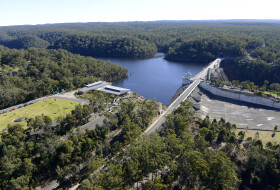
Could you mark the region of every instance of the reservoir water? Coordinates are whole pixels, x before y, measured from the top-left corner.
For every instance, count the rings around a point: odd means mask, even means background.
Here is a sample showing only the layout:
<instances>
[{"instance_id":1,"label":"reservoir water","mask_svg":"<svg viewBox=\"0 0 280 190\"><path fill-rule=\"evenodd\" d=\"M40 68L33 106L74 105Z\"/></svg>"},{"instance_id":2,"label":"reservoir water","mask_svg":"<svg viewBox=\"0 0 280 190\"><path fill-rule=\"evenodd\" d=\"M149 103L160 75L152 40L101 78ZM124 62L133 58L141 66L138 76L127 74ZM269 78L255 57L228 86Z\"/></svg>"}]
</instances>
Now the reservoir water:
<instances>
[{"instance_id":1,"label":"reservoir water","mask_svg":"<svg viewBox=\"0 0 280 190\"><path fill-rule=\"evenodd\" d=\"M164 54L160 53L156 53L154 57L147 59L130 59L108 58L102 58L102 60L107 61L111 60L111 63L117 64L125 67L128 71L128 77L124 79L113 81L113 85L130 89L135 92L144 97L150 99L155 99L165 105L167 105L176 91L182 84L182 77L189 71L193 76L200 72L205 65L206 64L188 63L180 63L171 61L163 60Z\"/></svg>"}]
</instances>

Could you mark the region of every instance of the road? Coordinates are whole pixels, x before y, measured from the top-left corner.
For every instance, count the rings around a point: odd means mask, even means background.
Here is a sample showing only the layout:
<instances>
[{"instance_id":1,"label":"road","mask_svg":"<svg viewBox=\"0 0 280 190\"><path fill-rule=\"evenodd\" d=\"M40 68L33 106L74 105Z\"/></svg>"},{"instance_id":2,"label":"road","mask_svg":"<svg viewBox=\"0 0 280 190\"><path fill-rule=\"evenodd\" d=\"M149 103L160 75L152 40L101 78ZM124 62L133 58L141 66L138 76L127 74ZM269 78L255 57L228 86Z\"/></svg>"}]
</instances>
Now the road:
<instances>
[{"instance_id":1,"label":"road","mask_svg":"<svg viewBox=\"0 0 280 190\"><path fill-rule=\"evenodd\" d=\"M93 130L95 129L97 124L100 126L104 125L103 124L103 120L107 117L103 116L99 116L101 117L98 117L91 121L80 127L81 132L83 132L83 133L87 130L85 129Z\"/></svg>"},{"instance_id":2,"label":"road","mask_svg":"<svg viewBox=\"0 0 280 190\"><path fill-rule=\"evenodd\" d=\"M197 75L195 76L194 80L184 92L168 107L166 111L162 114L146 129L144 133L149 134L156 132L162 125L164 123L165 119L165 117L178 107L179 107L180 103L186 100L188 97L194 90L199 84L201 80L201 78L204 78L207 74L208 69L213 67L215 64L217 60L215 60L215 61L211 63L202 71ZM78 188L79 184L77 184L70 189L72 190Z\"/></svg>"},{"instance_id":3,"label":"road","mask_svg":"<svg viewBox=\"0 0 280 190\"><path fill-rule=\"evenodd\" d=\"M91 103L90 102L89 100L84 100L86 99L79 98L75 96L75 92L77 92L77 90L73 90L73 91L64 92L57 94L52 95L47 95L30 101L16 105L6 108L2 110L0 110L0 114L9 112L13 110L14 109L18 109L41 101L44 100L51 98L63 99L73 101L80 103L87 104Z\"/></svg>"},{"instance_id":4,"label":"road","mask_svg":"<svg viewBox=\"0 0 280 190\"><path fill-rule=\"evenodd\" d=\"M86 129L94 130L95 129L97 124L100 126L104 125L103 124L103 120L107 117L103 116L99 116L101 117L98 117L84 125L80 127L81 131L81 132L85 133ZM49 182L46 186L41 189L43 190L51 190L56 189L59 185L58 181L56 180L52 180L54 181ZM80 171L81 169L85 166L80 166Z\"/></svg>"},{"instance_id":5,"label":"road","mask_svg":"<svg viewBox=\"0 0 280 190\"><path fill-rule=\"evenodd\" d=\"M86 105L90 104L90 101L89 100L76 97L75 93L79 91L78 90L74 90L72 91L67 92L56 94L57 95L53 95L49 98L65 99L66 100L74 101L79 103L88 104Z\"/></svg>"},{"instance_id":6,"label":"road","mask_svg":"<svg viewBox=\"0 0 280 190\"><path fill-rule=\"evenodd\" d=\"M188 98L188 97L199 84L202 78L206 78L204 77L208 74L208 70L214 68L217 63L218 65L221 61L221 59L216 59L216 60L212 62L199 73L190 80L194 80L193 81L189 86L167 109L162 115L158 118L146 129L145 133L150 134L156 132L161 126L164 122L165 121L165 117L178 107L179 107L180 103Z\"/></svg>"},{"instance_id":7,"label":"road","mask_svg":"<svg viewBox=\"0 0 280 190\"><path fill-rule=\"evenodd\" d=\"M198 85L200 82L200 80L195 80L195 81L191 83L189 87L171 104L163 114L157 119L146 129L145 133L150 134L156 132L161 126L164 122L165 121L165 117L178 107L182 101L186 100L186 99L193 91Z\"/></svg>"},{"instance_id":8,"label":"road","mask_svg":"<svg viewBox=\"0 0 280 190\"><path fill-rule=\"evenodd\" d=\"M178 107L179 107L180 103L186 100L188 97L194 90L199 84L201 80L201 78L204 78L207 74L209 68L213 68L214 67L216 63L220 63L221 59L216 59L216 60L212 62L205 68L202 71L192 78L192 80L194 80L184 92L168 107L166 111L162 114L146 129L144 133L149 134L156 132L162 125L164 123L165 119L165 117ZM50 190L57 185L56 180L53 181L45 187L42 189L46 190ZM98 120L94 121L91 122L94 122L95 124L100 123L103 118L100 117ZM84 125L85 128L92 126L96 126L91 124L93 123ZM74 189L78 188L79 184L76 184L75 186L71 188L71 190ZM54 182L55 186L53 184Z\"/></svg>"},{"instance_id":9,"label":"road","mask_svg":"<svg viewBox=\"0 0 280 190\"><path fill-rule=\"evenodd\" d=\"M190 79L193 80L198 80L204 78L205 78L205 77L208 73L209 68L210 69L213 69L214 68L216 64L221 64L219 63L223 60L219 58L218 58L212 62L211 63L206 66L208 67L206 67L199 73L192 78Z\"/></svg>"},{"instance_id":10,"label":"road","mask_svg":"<svg viewBox=\"0 0 280 190\"><path fill-rule=\"evenodd\" d=\"M59 185L58 181L56 180L54 180L52 181L44 187L41 189L46 190L51 190L56 189Z\"/></svg>"}]
</instances>

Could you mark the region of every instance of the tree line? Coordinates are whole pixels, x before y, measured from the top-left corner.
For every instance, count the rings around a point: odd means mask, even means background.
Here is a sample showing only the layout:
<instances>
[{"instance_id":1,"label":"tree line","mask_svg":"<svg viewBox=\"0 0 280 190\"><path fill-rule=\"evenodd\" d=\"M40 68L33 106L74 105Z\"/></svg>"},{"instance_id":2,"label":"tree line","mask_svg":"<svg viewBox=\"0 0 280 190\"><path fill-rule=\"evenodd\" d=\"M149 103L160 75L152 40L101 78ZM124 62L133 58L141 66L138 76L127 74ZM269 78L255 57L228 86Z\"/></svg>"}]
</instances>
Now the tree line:
<instances>
[{"instance_id":1,"label":"tree line","mask_svg":"<svg viewBox=\"0 0 280 190\"><path fill-rule=\"evenodd\" d=\"M26 189L33 188L39 185L45 180L51 178L58 179L60 187L69 187L78 182L82 183L78 189L127 189L140 187L144 189L257 189L277 189L280 182L278 167L280 163L279 154L279 144L269 142L265 146L256 134L254 138L250 137L245 139L245 131L235 133L236 125L228 123L223 119L210 121L209 116L202 120L194 117L190 102L184 102L172 114L168 115L162 129L157 133L150 135L141 135L153 118L158 114L158 104L152 100L136 101L131 100L123 103L116 117L112 113L107 113L104 127L97 126L94 130L79 131L79 126L86 122L89 116L97 105L96 101L84 106L78 105L73 112L58 121L58 126L54 128L50 126L51 120L45 116L38 116L28 121L29 129L25 130L19 125L9 126L7 132L3 133L0 145L0 161L1 189ZM107 139L111 133L118 130L122 131L111 140ZM110 101L109 97L105 98Z\"/></svg>"},{"instance_id":2,"label":"tree line","mask_svg":"<svg viewBox=\"0 0 280 190\"><path fill-rule=\"evenodd\" d=\"M83 190L92 189L128 189L132 188L151 189L277 189L280 182L280 176L278 170L280 162L278 150L279 150L279 144L269 142L265 146L256 134L255 138L250 137L245 139L245 131L235 134L236 125L228 123L222 117L219 121L215 120L211 121L208 116L203 120L194 118L194 113L191 109L192 105L188 102L183 102L180 107L167 117L162 129L159 134L145 135L138 137L137 141L133 141L123 149L119 149L113 158L105 163L101 171L95 172L87 179L82 182L79 188ZM101 165L99 161L94 161L94 166Z\"/></svg>"},{"instance_id":3,"label":"tree line","mask_svg":"<svg viewBox=\"0 0 280 190\"><path fill-rule=\"evenodd\" d=\"M73 53L89 56L98 57L115 57L136 58L144 58L153 56L157 51L156 45L147 41L132 37L118 37L114 38L105 36L83 35L74 35L70 35L64 36L56 41L53 46L50 46L51 49L65 49Z\"/></svg>"},{"instance_id":4,"label":"tree line","mask_svg":"<svg viewBox=\"0 0 280 190\"><path fill-rule=\"evenodd\" d=\"M259 59L255 60L244 59L240 59L236 58L238 59L228 60L223 60L221 65L224 69L224 70L230 81L236 80L243 81L250 81L260 86L264 85L264 81L269 81L270 84L275 83L280 83L280 78L279 74L280 70L280 67L276 65L271 65L264 61Z\"/></svg>"},{"instance_id":5,"label":"tree line","mask_svg":"<svg viewBox=\"0 0 280 190\"><path fill-rule=\"evenodd\" d=\"M121 78L126 77L127 71L124 67L109 63L89 57L85 57L73 54L65 50L49 50L33 48L26 50L18 50L10 49L0 46L0 108L3 108L31 100L46 95L53 93L55 91L68 90L82 87L87 84L100 80L112 81Z\"/></svg>"},{"instance_id":6,"label":"tree line","mask_svg":"<svg viewBox=\"0 0 280 190\"><path fill-rule=\"evenodd\" d=\"M246 55L246 46L242 40L237 38L231 38L228 36L221 36L217 37L207 36L205 38L199 39L196 38L192 40L186 39L180 39L175 42L169 49L165 57L167 60L171 60L183 62L200 63L209 63L214 60L218 57L240 57Z\"/></svg>"},{"instance_id":7,"label":"tree line","mask_svg":"<svg viewBox=\"0 0 280 190\"><path fill-rule=\"evenodd\" d=\"M158 111L158 103L153 100L144 100L136 103L131 100L123 103L118 112L118 117L111 113L107 113L102 105L111 103L111 96L104 93L93 94L95 101L91 101L90 105L77 105L73 111L64 118L60 118L56 121L56 125L52 126L53 122L48 116L40 115L33 118L29 118L27 122L28 128L24 129L20 124L12 125L8 125L8 130L1 135L0 148L0 189L33 189L38 186L49 180L57 179L62 187L66 187L71 184L84 179L101 166L103 161L114 152L121 149L123 145L135 140L145 129L149 121L157 115ZM87 129L83 132L80 130L80 126L88 122L89 117L93 113L104 113L106 117L103 127L96 125L95 129L91 130ZM110 136L120 130L122 132L116 137L123 140L118 141L114 140L114 148L110 143ZM126 122L133 123L134 129Z\"/></svg>"},{"instance_id":8,"label":"tree line","mask_svg":"<svg viewBox=\"0 0 280 190\"><path fill-rule=\"evenodd\" d=\"M34 47L41 48L66 49L73 53L98 57L107 57L142 58L151 56L157 51L166 53L165 59L184 62L209 63L217 57L221 57L226 58L224 66L225 72L230 75L229 78L242 81L248 80L262 86L262 82L268 80L272 83L279 83L279 79L275 73L279 71L280 55L280 31L279 24L275 23L247 22L191 22L187 21L173 22L164 21L160 22L142 22L120 23L84 23L62 24L35 26L22 26L0 27L0 44L8 47L17 49ZM256 76L262 76L258 80Z\"/></svg>"},{"instance_id":9,"label":"tree line","mask_svg":"<svg viewBox=\"0 0 280 190\"><path fill-rule=\"evenodd\" d=\"M270 85L270 82L266 80L267 81L264 81L262 86L255 85L255 83L253 82L247 81L249 80L240 82L239 80L234 80L230 82L226 81L222 81L213 79L212 78L210 84L218 87L223 85L232 86L243 89L246 89L258 95L260 95L264 97L279 97L280 95L280 83L271 83Z\"/></svg>"},{"instance_id":10,"label":"tree line","mask_svg":"<svg viewBox=\"0 0 280 190\"><path fill-rule=\"evenodd\" d=\"M47 48L62 48L67 49L74 53L79 53L83 55L102 56L106 53L106 56L131 57L144 57L152 55L157 50L161 52L168 53L167 59L171 59L181 61L196 61L207 62L215 56L242 56L247 53L251 54L254 58L259 58L269 63L274 62L279 59L279 26L277 23L231 22L187 22L189 21L173 22L164 21L162 22L142 22L120 23L85 23L59 24L35 26L13 26L0 28L0 44L4 45L11 48L26 48L30 47Z\"/></svg>"}]
</instances>

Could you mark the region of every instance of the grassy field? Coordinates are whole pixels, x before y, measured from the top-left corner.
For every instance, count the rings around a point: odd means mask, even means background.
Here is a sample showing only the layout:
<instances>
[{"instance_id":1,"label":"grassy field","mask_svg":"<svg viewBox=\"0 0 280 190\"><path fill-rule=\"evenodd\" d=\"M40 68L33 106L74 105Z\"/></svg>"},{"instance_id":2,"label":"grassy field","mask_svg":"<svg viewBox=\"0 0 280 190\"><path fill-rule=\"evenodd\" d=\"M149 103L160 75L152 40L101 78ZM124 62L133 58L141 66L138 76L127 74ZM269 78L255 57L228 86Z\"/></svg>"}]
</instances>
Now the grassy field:
<instances>
[{"instance_id":1,"label":"grassy field","mask_svg":"<svg viewBox=\"0 0 280 190\"><path fill-rule=\"evenodd\" d=\"M59 99L54 99L50 98L52 99L47 99L39 102L13 111L0 115L0 131L2 131L2 129L7 128L8 123L9 124L13 124L13 120L19 117L25 117L30 118L34 117L38 115L42 115L43 114L50 117L53 121L57 119L57 117L62 116L64 116L72 111L79 103L67 100ZM26 121L19 123L25 126L27 125Z\"/></svg>"},{"instance_id":2,"label":"grassy field","mask_svg":"<svg viewBox=\"0 0 280 190\"><path fill-rule=\"evenodd\" d=\"M263 144L263 145L267 145L265 144L270 141L271 142L275 142L280 143L280 132L276 132L274 136L273 135L274 132L272 131L257 131L257 130L237 129L236 132L236 136L239 132L240 131L244 131L245 133L245 138L243 139L248 139L246 138L250 137L254 138L256 133L258 132L259 134L259 139L262 140Z\"/></svg>"}]
</instances>

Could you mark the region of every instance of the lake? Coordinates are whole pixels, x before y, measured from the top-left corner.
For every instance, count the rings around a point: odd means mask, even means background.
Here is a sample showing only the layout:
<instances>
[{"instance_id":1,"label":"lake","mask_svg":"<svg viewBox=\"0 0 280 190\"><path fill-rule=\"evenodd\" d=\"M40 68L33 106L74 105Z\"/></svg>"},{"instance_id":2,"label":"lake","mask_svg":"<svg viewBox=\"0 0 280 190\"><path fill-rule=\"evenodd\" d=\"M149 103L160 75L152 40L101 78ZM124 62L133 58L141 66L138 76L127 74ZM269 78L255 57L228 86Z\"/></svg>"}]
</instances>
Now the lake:
<instances>
[{"instance_id":1,"label":"lake","mask_svg":"<svg viewBox=\"0 0 280 190\"><path fill-rule=\"evenodd\" d=\"M182 84L182 77L189 71L193 76L200 72L205 65L206 64L188 63L181 63L170 61L164 60L164 53L157 53L154 57L146 59L130 59L108 58L102 58L102 60L106 61L110 60L112 63L120 65L125 67L128 71L128 77L124 79L113 81L113 85L130 89L135 92L144 97L150 99L155 99L160 102L164 105L167 105L176 91Z\"/></svg>"}]
</instances>

